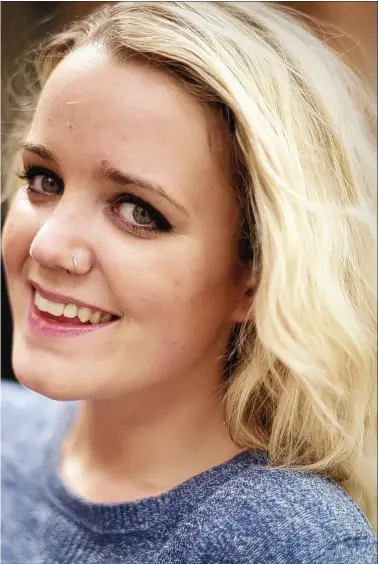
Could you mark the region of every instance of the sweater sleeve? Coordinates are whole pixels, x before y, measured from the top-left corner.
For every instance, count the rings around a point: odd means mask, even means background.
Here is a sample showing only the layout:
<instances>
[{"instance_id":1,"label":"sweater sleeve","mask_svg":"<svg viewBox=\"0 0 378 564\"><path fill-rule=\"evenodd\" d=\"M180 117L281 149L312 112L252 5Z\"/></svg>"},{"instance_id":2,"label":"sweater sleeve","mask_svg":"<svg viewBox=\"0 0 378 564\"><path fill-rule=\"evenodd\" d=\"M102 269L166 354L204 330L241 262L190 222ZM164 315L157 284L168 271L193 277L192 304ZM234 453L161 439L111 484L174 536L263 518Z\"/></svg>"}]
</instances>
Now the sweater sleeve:
<instances>
[{"instance_id":1,"label":"sweater sleeve","mask_svg":"<svg viewBox=\"0 0 378 564\"><path fill-rule=\"evenodd\" d=\"M377 564L378 555L377 552L377 541L369 537L357 537L355 538L347 538L340 542L334 544L326 550L321 560L325 564L349 564L353 562L353 564Z\"/></svg>"}]
</instances>

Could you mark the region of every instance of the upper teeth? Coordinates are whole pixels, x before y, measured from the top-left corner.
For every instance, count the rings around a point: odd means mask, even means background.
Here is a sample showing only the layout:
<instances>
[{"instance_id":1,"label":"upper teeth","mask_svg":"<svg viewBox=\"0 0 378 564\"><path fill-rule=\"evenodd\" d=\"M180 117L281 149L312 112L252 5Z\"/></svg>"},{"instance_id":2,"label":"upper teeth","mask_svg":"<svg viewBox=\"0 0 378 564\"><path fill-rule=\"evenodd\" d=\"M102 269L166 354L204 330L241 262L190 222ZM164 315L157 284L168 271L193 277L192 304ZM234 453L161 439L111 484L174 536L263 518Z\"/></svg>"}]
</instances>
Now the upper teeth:
<instances>
[{"instance_id":1,"label":"upper teeth","mask_svg":"<svg viewBox=\"0 0 378 564\"><path fill-rule=\"evenodd\" d=\"M107 322L111 320L112 316L110 313L105 313L86 307L78 307L77 305L68 303L68 304L58 302L54 302L43 297L36 290L34 302L36 306L40 311L49 313L57 317L63 315L68 318L73 318L77 316L81 322L85 323L89 321L93 324L96 324L100 322Z\"/></svg>"}]
</instances>

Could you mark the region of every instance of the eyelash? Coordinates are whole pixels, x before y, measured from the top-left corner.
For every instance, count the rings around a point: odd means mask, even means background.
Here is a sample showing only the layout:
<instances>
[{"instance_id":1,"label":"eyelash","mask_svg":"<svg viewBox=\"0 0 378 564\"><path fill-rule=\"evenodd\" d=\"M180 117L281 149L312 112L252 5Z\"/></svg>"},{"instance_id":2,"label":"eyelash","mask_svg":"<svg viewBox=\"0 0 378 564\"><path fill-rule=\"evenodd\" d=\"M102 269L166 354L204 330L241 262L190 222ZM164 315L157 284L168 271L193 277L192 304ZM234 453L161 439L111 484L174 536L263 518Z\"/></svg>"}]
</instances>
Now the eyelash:
<instances>
[{"instance_id":1,"label":"eyelash","mask_svg":"<svg viewBox=\"0 0 378 564\"><path fill-rule=\"evenodd\" d=\"M152 206L140 198L131 194L125 193L120 193L114 198L110 204L109 213L116 217L120 222L134 233L141 235L152 234L154 237L160 233L166 233L172 231L172 227L165 217ZM22 180L28 181L25 190L29 197L33 196L42 198L45 197L49 198L53 196L62 194L54 194L42 193L34 189L32 183L37 176L44 176L53 179L56 183L60 190L64 190L64 185L62 181L56 174L49 170L42 167L27 165L17 176ZM141 208L147 212L156 226L155 228L134 225L126 221L121 218L118 211L115 211L115 207L125 203L129 203Z\"/></svg>"}]
</instances>

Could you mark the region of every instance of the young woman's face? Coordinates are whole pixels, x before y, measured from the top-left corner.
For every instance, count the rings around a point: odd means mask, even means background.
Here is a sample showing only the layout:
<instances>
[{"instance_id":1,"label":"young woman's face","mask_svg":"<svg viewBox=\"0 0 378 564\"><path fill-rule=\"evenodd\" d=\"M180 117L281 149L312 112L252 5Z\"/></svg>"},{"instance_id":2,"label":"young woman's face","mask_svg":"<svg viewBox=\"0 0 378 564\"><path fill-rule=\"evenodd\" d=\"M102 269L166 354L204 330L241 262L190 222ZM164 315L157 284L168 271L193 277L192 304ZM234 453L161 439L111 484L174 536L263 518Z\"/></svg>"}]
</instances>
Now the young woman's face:
<instances>
[{"instance_id":1,"label":"young woman's face","mask_svg":"<svg viewBox=\"0 0 378 564\"><path fill-rule=\"evenodd\" d=\"M214 116L164 72L139 64L118 65L107 55L91 47L70 55L54 71L42 93L22 154L23 162L30 179L25 181L36 193L27 193L24 186L15 197L4 228L3 249L14 322L13 365L18 379L26 386L57 399L108 398L172 379L187 378L199 371L210 374L224 348L233 323L240 320L240 300L245 290L237 266L237 240L240 218L234 195L228 181L227 166L220 166L219 150L224 150L224 139ZM95 326L96 330L67 335L54 330L40 331L30 319L36 287L65 296L63 303L81 302L119 317L116 322ZM77 273L70 276L66 269L74 270L72 255L76 258ZM161 186L169 197L152 190L151 186Z\"/></svg>"}]
</instances>

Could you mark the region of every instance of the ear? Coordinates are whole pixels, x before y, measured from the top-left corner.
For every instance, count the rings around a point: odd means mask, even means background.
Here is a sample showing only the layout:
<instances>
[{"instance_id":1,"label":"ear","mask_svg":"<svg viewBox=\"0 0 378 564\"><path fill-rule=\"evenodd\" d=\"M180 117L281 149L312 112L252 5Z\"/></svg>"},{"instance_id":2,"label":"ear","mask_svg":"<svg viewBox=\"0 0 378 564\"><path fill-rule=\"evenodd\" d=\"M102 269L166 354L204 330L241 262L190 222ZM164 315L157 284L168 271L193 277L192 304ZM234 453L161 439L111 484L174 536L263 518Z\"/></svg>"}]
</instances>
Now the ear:
<instances>
[{"instance_id":1,"label":"ear","mask_svg":"<svg viewBox=\"0 0 378 564\"><path fill-rule=\"evenodd\" d=\"M254 298L254 292L252 288L249 287L245 288L244 289L236 306L232 313L230 321L233 323L241 323L251 319L252 315L252 309Z\"/></svg>"}]
</instances>

